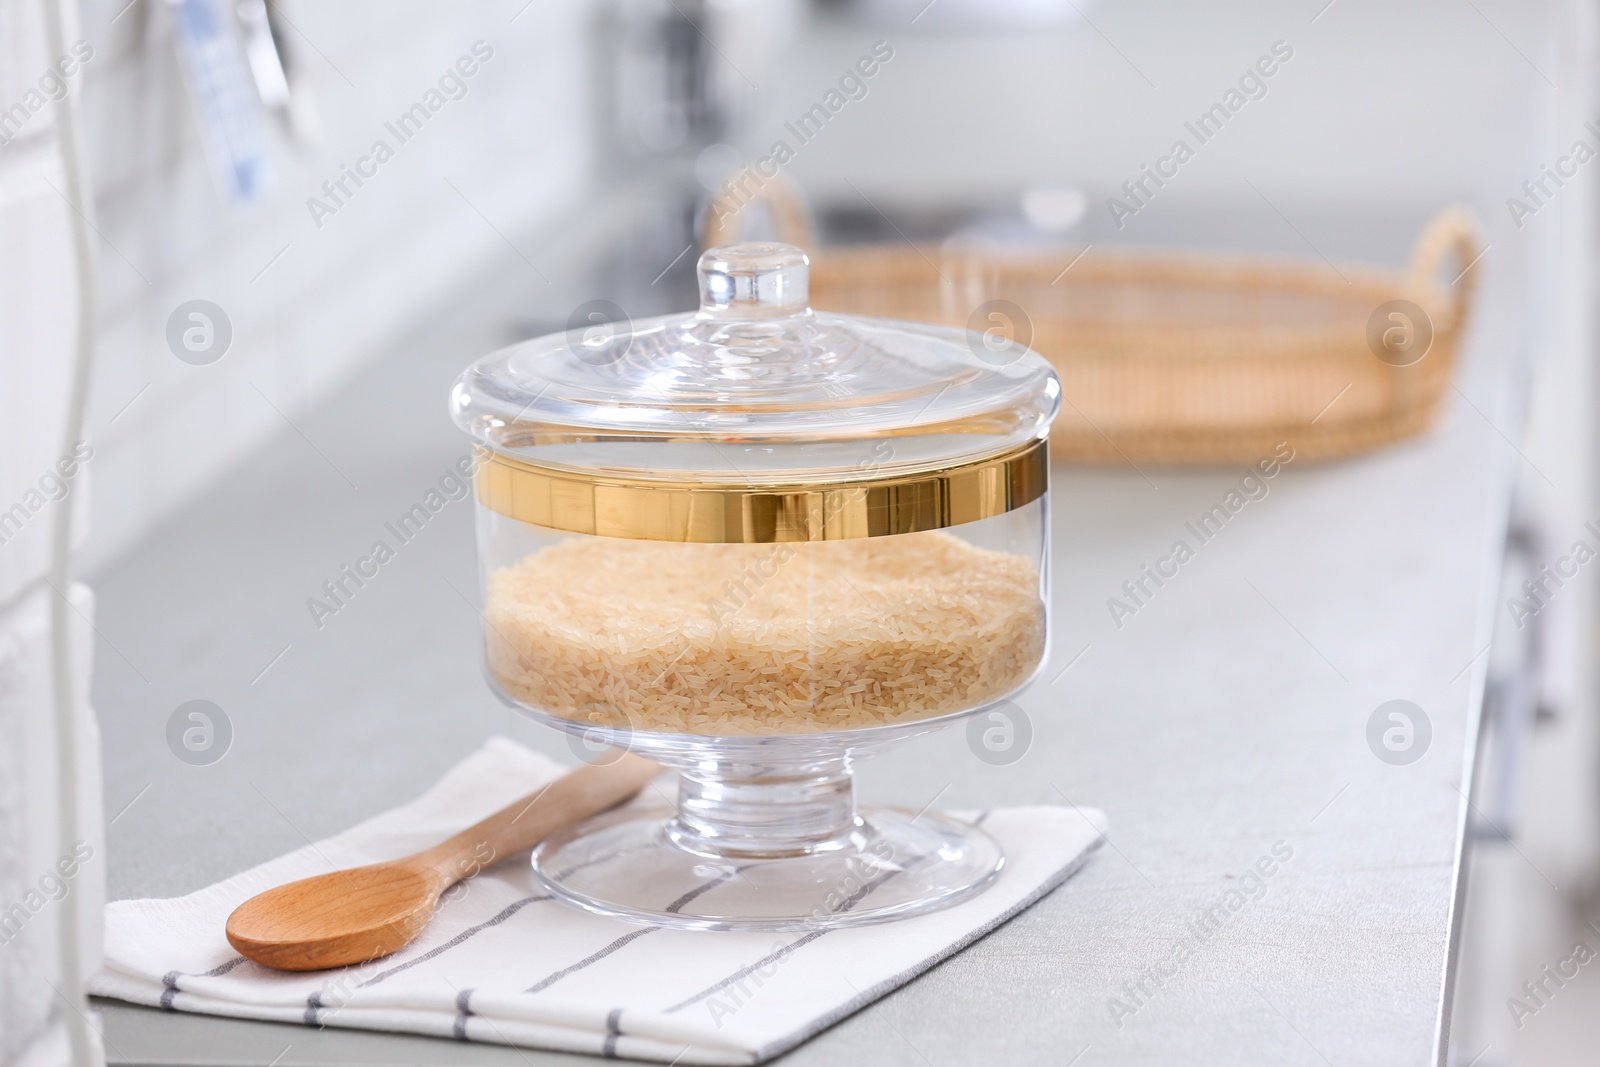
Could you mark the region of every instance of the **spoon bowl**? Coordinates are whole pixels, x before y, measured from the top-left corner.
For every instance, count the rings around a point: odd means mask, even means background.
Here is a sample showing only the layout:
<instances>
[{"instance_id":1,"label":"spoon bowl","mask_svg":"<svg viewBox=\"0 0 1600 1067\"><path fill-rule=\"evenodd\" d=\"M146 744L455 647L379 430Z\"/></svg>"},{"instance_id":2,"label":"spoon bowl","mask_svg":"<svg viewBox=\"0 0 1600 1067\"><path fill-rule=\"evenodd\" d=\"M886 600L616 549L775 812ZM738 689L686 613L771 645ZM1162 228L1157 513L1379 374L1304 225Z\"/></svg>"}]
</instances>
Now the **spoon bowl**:
<instances>
[{"instance_id":1,"label":"spoon bowl","mask_svg":"<svg viewBox=\"0 0 1600 1067\"><path fill-rule=\"evenodd\" d=\"M280 886L248 900L229 916L225 935L236 950L252 960L275 969L302 971L361 962L392 953L411 941L427 923L445 886L443 877L430 868L420 868L404 860L313 876Z\"/></svg>"}]
</instances>

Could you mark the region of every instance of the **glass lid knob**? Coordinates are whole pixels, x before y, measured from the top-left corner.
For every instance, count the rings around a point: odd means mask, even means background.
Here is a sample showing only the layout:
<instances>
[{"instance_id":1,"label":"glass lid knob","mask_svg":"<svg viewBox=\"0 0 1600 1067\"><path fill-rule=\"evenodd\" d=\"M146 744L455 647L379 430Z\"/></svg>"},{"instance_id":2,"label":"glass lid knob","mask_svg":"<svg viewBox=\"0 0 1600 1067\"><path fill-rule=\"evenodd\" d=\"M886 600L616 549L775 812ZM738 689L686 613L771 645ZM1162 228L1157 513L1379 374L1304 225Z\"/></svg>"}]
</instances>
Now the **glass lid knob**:
<instances>
[{"instance_id":1,"label":"glass lid knob","mask_svg":"<svg viewBox=\"0 0 1600 1067\"><path fill-rule=\"evenodd\" d=\"M720 318L766 318L803 313L808 309L809 259L800 248L782 243L746 242L717 247L704 252L697 263L702 311L713 313Z\"/></svg>"}]
</instances>

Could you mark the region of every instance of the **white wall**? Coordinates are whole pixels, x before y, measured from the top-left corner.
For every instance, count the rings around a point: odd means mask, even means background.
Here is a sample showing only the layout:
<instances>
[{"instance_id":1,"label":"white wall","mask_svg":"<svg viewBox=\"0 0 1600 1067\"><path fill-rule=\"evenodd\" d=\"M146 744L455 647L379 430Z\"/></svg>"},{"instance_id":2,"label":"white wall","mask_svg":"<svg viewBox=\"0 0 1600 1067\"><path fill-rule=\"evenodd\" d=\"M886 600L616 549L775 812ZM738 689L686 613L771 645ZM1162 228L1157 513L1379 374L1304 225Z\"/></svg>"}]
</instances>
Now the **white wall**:
<instances>
[{"instance_id":1,"label":"white wall","mask_svg":"<svg viewBox=\"0 0 1600 1067\"><path fill-rule=\"evenodd\" d=\"M310 85L322 120L320 144L297 149L271 125L276 187L264 201L242 208L223 202L208 173L163 5L152 0L85 0L83 35L96 50L82 81L100 244L101 335L91 402L96 522L86 559L91 566L104 562L289 420L293 422L457 288L473 266L510 236L537 263L537 248L528 235L569 208L583 189L590 165L586 31L590 8L577 0L452 3L286 1L288 51ZM213 301L232 319L233 345L220 363L194 367L175 358L165 340L166 320L179 303L198 298ZM404 146L384 130L480 39L494 50L459 100L450 101ZM319 229L305 203L344 164L353 164L381 136L396 154Z\"/></svg>"}]
</instances>

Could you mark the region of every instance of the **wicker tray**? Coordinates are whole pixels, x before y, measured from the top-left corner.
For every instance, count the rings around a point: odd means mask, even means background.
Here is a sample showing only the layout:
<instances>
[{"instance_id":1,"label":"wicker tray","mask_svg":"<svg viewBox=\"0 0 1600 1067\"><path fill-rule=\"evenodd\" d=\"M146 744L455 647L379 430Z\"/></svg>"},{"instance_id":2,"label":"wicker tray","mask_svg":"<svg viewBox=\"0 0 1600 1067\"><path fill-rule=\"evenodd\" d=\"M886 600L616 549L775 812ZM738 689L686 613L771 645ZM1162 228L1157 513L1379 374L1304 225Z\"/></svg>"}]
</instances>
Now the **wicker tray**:
<instances>
[{"instance_id":1,"label":"wicker tray","mask_svg":"<svg viewBox=\"0 0 1600 1067\"><path fill-rule=\"evenodd\" d=\"M1299 459L1339 457L1370 450L1420 433L1430 424L1450 378L1462 329L1470 307L1478 247L1477 226L1466 208L1448 208L1432 219L1417 241L1408 273L1303 263L1101 251L1033 254L902 245L825 247L812 253L811 302L818 309L999 330L1046 355L1061 376L1065 401L1050 438L1053 457L1068 460L1197 464L1253 462L1288 440ZM775 180L760 193L783 239L814 249L805 203ZM708 212L707 246L736 238L740 213L713 205Z\"/></svg>"}]
</instances>

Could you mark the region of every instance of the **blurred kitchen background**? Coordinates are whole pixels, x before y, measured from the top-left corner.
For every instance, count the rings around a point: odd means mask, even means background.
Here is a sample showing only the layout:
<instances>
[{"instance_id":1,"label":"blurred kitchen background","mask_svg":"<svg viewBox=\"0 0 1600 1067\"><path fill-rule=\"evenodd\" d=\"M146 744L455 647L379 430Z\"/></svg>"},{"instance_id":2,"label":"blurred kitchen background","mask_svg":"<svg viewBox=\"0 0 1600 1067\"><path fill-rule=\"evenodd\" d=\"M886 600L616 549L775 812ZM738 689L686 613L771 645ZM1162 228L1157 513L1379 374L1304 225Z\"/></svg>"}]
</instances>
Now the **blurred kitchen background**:
<instances>
[{"instance_id":1,"label":"blurred kitchen background","mask_svg":"<svg viewBox=\"0 0 1600 1067\"><path fill-rule=\"evenodd\" d=\"M484 333L444 362L459 366L485 346L562 328L583 302L604 297L636 317L689 306L709 197L783 140L782 185L801 192L821 243L970 241L1057 251L1123 245L1233 251L1404 268L1417 233L1442 204L1467 203L1482 221L1482 271L1515 270L1525 333L1504 361L1489 418L1507 429L1522 457L1510 555L1543 563L1598 511L1594 494L1595 166L1527 193L1576 139L1600 145L1595 79L1597 5L1590 0L1310 0L1192 4L1138 0L504 0L472 3L86 0L68 6L67 41L89 46L64 85L79 109L99 307L86 433L94 452L69 500L92 500L92 524L80 526L78 575L90 586L172 514L269 448L331 448L298 429L341 390L436 322L479 308ZM1586 970L1556 1002L1518 1025L1505 1002L1580 939L1599 948L1600 786L1591 569L1540 616L1536 657L1513 628L1496 647L1477 798L1451 1028L1454 1063L1590 1064L1600 1034L1600 978ZM25 96L55 61L40 3L0 1L0 107L24 106L0 116L0 233L29 257L0 257L0 504L10 505L58 458L70 379L72 318L75 297L69 167L55 107L29 108ZM1120 228L1108 203L1264 54L1282 59L1265 89ZM35 519L10 540L0 561L0 618L14 642L40 641L49 523ZM195 299L222 309L232 338L223 357L202 366L174 358L168 319ZM792 126L867 55L879 60L845 104L804 141ZM748 213L749 232L781 232L782 209ZM32 782L47 762L17 756L10 773ZM442 390L432 435L449 434Z\"/></svg>"}]
</instances>

